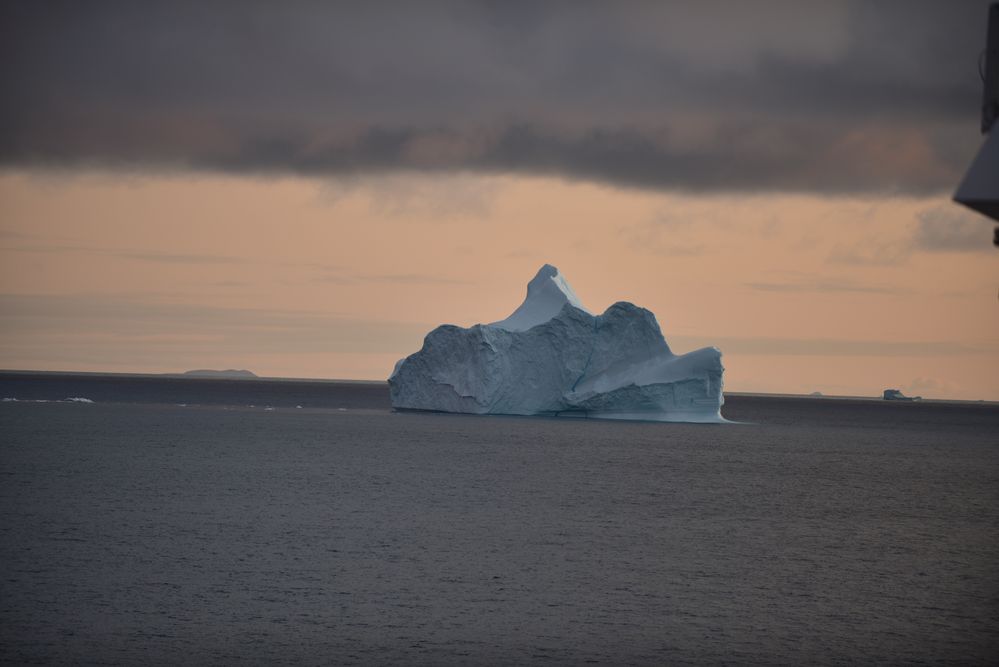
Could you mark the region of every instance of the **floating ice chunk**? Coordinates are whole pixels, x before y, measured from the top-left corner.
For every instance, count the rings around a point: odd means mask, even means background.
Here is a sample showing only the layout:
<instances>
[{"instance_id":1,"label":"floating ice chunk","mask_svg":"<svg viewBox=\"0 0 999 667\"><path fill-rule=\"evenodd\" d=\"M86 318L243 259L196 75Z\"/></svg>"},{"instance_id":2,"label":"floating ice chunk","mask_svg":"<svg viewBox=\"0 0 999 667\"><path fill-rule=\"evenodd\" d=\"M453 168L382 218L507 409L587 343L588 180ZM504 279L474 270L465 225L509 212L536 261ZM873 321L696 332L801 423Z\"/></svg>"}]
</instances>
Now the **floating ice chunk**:
<instances>
[{"instance_id":1,"label":"floating ice chunk","mask_svg":"<svg viewBox=\"0 0 999 667\"><path fill-rule=\"evenodd\" d=\"M597 317L585 309L563 276L552 265L544 265L529 284L526 300L506 320L465 328L444 324L428 334L421 350L398 362L388 382L394 408L487 414L553 415L642 420L713 422L724 421L721 416L723 373L720 351L710 346L681 356L672 353L652 312L626 302L617 302Z\"/></svg>"},{"instance_id":2,"label":"floating ice chunk","mask_svg":"<svg viewBox=\"0 0 999 667\"><path fill-rule=\"evenodd\" d=\"M88 398L82 397L69 397L65 399L65 402L88 403L94 403L94 401Z\"/></svg>"}]
</instances>

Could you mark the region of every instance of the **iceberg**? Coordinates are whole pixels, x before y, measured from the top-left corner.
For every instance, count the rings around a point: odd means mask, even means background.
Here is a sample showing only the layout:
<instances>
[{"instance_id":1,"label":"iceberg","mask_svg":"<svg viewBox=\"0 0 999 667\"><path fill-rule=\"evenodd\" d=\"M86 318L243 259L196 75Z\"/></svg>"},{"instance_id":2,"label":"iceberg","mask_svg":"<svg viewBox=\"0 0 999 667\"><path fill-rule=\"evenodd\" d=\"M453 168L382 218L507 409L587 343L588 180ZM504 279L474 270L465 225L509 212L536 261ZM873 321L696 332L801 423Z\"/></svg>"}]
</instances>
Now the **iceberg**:
<instances>
[{"instance_id":1,"label":"iceberg","mask_svg":"<svg viewBox=\"0 0 999 667\"><path fill-rule=\"evenodd\" d=\"M898 389L885 389L883 392L883 400L890 401L916 401L923 400L921 396L910 397L905 395Z\"/></svg>"},{"instance_id":2,"label":"iceberg","mask_svg":"<svg viewBox=\"0 0 999 667\"><path fill-rule=\"evenodd\" d=\"M618 302L596 317L586 309L557 268L546 264L528 284L526 299L507 319L466 328L445 324L427 334L422 349L398 362L388 381L394 409L481 414L531 415L684 422L721 422L723 375L720 350L711 346L678 356L671 351L652 312L628 302Z\"/></svg>"}]
</instances>

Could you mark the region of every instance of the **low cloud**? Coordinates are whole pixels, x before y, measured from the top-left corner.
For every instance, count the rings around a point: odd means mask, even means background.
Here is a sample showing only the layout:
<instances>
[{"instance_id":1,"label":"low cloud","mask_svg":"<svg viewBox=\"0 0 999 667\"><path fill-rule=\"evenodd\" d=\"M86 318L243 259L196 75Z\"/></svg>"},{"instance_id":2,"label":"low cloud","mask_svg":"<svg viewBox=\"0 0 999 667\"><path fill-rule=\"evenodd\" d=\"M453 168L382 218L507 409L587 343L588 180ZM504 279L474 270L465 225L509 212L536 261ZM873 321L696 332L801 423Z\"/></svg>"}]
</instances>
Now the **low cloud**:
<instances>
[{"instance_id":1,"label":"low cloud","mask_svg":"<svg viewBox=\"0 0 999 667\"><path fill-rule=\"evenodd\" d=\"M931 398L937 396L946 396L959 394L962 388L959 384L948 380L926 377L917 377L907 385L903 387L903 392L910 396L921 396Z\"/></svg>"},{"instance_id":2,"label":"low cloud","mask_svg":"<svg viewBox=\"0 0 999 667\"><path fill-rule=\"evenodd\" d=\"M172 264L203 264L207 265L222 264L242 264L247 263L251 260L230 256L175 253L138 252L130 251L107 251L106 254L119 258L139 261Z\"/></svg>"},{"instance_id":3,"label":"low cloud","mask_svg":"<svg viewBox=\"0 0 999 667\"><path fill-rule=\"evenodd\" d=\"M133 355L133 363L142 364L141 354L151 358L161 354L188 353L208 354L222 350L250 354L273 354L291 351L319 355L326 353L394 353L417 348L421 339L432 326L403 322L366 320L339 317L306 311L230 308L178 303L165 303L135 298L89 294L59 295L0 294L0 329L5 333L1 353L12 355L18 350L51 348L55 353L60 349L80 349Z\"/></svg>"},{"instance_id":4,"label":"low cloud","mask_svg":"<svg viewBox=\"0 0 999 667\"><path fill-rule=\"evenodd\" d=\"M791 339L766 337L717 337L705 338L685 336L670 336L667 341L677 349L689 349L711 345L717 346L727 354L734 355L855 357L859 356L894 357L961 356L995 353L995 349L977 348L956 342L944 341L902 341L846 340L795 338Z\"/></svg>"},{"instance_id":5,"label":"low cloud","mask_svg":"<svg viewBox=\"0 0 999 667\"><path fill-rule=\"evenodd\" d=\"M38 237L16 234L9 237L17 240L30 239L34 242L27 244L13 245L1 248L0 251L8 253L80 253L134 261L167 264L196 265L245 264L254 262L250 259L223 255L188 253L170 253L125 249L113 249L82 244L59 242L48 244L34 241Z\"/></svg>"},{"instance_id":6,"label":"low cloud","mask_svg":"<svg viewBox=\"0 0 999 667\"><path fill-rule=\"evenodd\" d=\"M908 240L903 242L884 242L872 241L856 246L837 245L828 256L828 260L833 263L855 266L878 267L892 267L904 264L911 258L912 244Z\"/></svg>"},{"instance_id":7,"label":"low cloud","mask_svg":"<svg viewBox=\"0 0 999 667\"><path fill-rule=\"evenodd\" d=\"M425 174L410 173L406 174L382 174L376 177L357 178L349 174L324 182L321 191L322 202L334 206L352 195L363 197L370 212L380 217L401 218L422 217L429 220L470 219L486 219L491 215L497 199L502 193L502 182L498 179L483 179L464 174L452 174L450 178L442 179Z\"/></svg>"},{"instance_id":8,"label":"low cloud","mask_svg":"<svg viewBox=\"0 0 999 667\"><path fill-rule=\"evenodd\" d=\"M634 251L648 253L661 257L678 258L696 257L701 256L709 252L709 246L702 242L684 240L666 239L661 231L648 225L633 227L623 227L619 232L620 236Z\"/></svg>"},{"instance_id":9,"label":"low cloud","mask_svg":"<svg viewBox=\"0 0 999 667\"><path fill-rule=\"evenodd\" d=\"M916 213L915 218L904 232L904 236L895 239L871 238L854 245L836 245L827 258L831 263L867 267L893 267L906 264L917 253L989 253L995 251L992 241L992 222L984 217L966 210L952 202L934 205Z\"/></svg>"},{"instance_id":10,"label":"low cloud","mask_svg":"<svg viewBox=\"0 0 999 667\"><path fill-rule=\"evenodd\" d=\"M929 252L995 252L992 244L993 222L982 216L966 211L954 204L931 207L918 213L913 239L914 245L917 249Z\"/></svg>"},{"instance_id":11,"label":"low cloud","mask_svg":"<svg viewBox=\"0 0 999 667\"><path fill-rule=\"evenodd\" d=\"M355 285L375 283L402 284L411 284L446 286L469 285L470 281L445 277L437 275L417 273L364 273L352 272L348 273L338 268L328 268L323 270L321 275L316 278L314 282L341 285Z\"/></svg>"},{"instance_id":12,"label":"low cloud","mask_svg":"<svg viewBox=\"0 0 999 667\"><path fill-rule=\"evenodd\" d=\"M839 280L833 279L815 279L813 280L786 282L748 282L743 284L747 287L757 291L799 293L848 293L887 294L896 295L908 293L905 289L896 287L860 284L846 279Z\"/></svg>"}]
</instances>

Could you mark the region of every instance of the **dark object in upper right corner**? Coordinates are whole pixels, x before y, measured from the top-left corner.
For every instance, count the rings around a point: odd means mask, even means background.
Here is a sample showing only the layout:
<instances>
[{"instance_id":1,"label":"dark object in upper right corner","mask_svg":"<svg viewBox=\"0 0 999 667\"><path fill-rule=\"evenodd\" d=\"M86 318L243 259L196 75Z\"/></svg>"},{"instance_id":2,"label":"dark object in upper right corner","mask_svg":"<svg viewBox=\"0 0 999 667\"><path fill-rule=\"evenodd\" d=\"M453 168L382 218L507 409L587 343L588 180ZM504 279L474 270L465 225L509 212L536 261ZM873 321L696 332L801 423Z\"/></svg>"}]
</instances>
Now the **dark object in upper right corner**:
<instances>
[{"instance_id":1,"label":"dark object in upper right corner","mask_svg":"<svg viewBox=\"0 0 999 667\"><path fill-rule=\"evenodd\" d=\"M981 124L981 130L983 134L989 133L994 123L999 116L999 3L992 3L989 8L986 47L980 62L980 71L983 81L983 94Z\"/></svg>"}]
</instances>

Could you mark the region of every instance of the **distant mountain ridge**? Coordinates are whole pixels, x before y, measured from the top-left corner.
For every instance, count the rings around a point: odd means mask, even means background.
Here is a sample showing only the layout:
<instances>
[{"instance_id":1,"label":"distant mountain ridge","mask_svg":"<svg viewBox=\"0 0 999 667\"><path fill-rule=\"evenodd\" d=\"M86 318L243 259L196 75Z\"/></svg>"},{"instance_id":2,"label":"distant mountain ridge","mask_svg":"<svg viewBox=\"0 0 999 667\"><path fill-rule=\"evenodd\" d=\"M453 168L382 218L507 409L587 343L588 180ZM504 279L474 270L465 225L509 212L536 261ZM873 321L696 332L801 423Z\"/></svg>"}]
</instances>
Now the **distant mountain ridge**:
<instances>
[{"instance_id":1,"label":"distant mountain ridge","mask_svg":"<svg viewBox=\"0 0 999 667\"><path fill-rule=\"evenodd\" d=\"M205 369L188 370L181 375L185 376L198 377L239 378L257 378L258 376L249 370L241 369L227 369L223 370Z\"/></svg>"}]
</instances>

